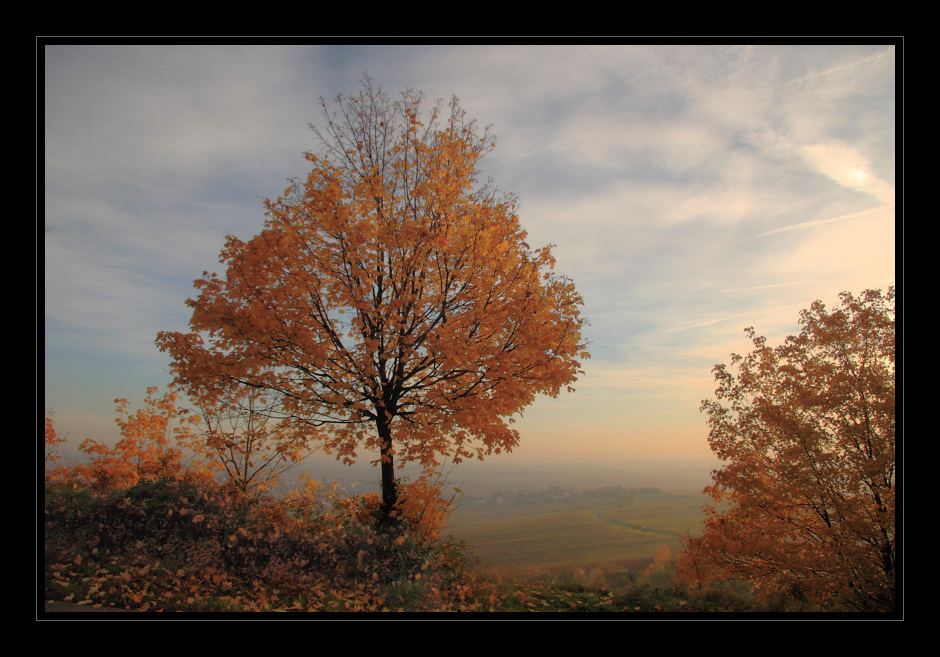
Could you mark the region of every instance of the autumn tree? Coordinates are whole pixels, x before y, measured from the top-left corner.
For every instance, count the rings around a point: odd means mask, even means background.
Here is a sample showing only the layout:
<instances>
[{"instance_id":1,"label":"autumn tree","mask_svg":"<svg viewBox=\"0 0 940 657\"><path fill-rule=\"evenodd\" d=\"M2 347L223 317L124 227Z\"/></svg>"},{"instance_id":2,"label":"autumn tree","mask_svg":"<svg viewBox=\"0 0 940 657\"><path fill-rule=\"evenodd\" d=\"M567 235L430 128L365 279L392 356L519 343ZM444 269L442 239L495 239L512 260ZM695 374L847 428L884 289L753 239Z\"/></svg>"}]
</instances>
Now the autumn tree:
<instances>
[{"instance_id":1,"label":"autumn tree","mask_svg":"<svg viewBox=\"0 0 940 657\"><path fill-rule=\"evenodd\" d=\"M320 149L306 154L312 170L305 180L295 180L280 199L266 202L265 230L247 242L229 235L219 260L226 266L225 276L206 273L196 283L198 298L186 302L192 307L191 332L162 332L156 343L171 355L174 379L190 393L207 399L234 384L280 394L279 419L299 431L320 427L323 448L346 462L355 461L363 448L377 454L381 471L383 512L391 517L397 498L395 466L411 461L433 468L443 457L457 461L512 450L520 436L509 424L539 394L556 395L581 373L579 360L588 356L582 336L581 299L570 279L552 273L555 262L549 247L530 249L518 220L516 198L477 180L479 160L494 147L494 136L466 117L456 98L445 107L439 101L426 118L422 113L423 95L409 90L393 101L366 77L358 96L338 99L333 112L321 98L325 126L312 128Z\"/></svg>"},{"instance_id":2,"label":"autumn tree","mask_svg":"<svg viewBox=\"0 0 940 657\"><path fill-rule=\"evenodd\" d=\"M895 603L896 548L895 539L895 292L892 286L886 294L869 289L858 298L847 292L841 295L841 307L829 311L819 300L800 314L801 332L774 349L751 328L745 329L755 348L746 356L732 354L731 367L716 365L717 398L704 401L701 409L708 414L710 447L725 463L706 490L719 506L710 506L703 535L687 540L678 568L681 578L700 585L716 580L738 579L752 582L765 594L785 593L819 606L843 610L892 610Z\"/></svg>"}]
</instances>

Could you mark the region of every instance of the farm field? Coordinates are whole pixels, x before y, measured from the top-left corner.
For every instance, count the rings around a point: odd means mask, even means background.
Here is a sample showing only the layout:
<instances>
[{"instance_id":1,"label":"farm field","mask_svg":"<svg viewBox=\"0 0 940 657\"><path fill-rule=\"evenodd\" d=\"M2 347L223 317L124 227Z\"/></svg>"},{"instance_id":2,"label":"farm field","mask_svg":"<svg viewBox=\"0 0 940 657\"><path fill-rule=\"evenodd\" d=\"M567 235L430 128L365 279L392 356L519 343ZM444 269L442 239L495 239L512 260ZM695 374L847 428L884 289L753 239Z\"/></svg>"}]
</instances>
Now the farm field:
<instances>
[{"instance_id":1,"label":"farm field","mask_svg":"<svg viewBox=\"0 0 940 657\"><path fill-rule=\"evenodd\" d=\"M674 556L680 549L680 539L687 531L692 535L700 534L704 515L701 508L706 499L699 495L656 492L628 493L619 496L594 494L526 504L497 504L490 501L466 505L457 510L448 526L455 539L467 541L491 573L503 576L600 568L604 572L638 571L652 563L656 548L665 544Z\"/></svg>"}]
</instances>

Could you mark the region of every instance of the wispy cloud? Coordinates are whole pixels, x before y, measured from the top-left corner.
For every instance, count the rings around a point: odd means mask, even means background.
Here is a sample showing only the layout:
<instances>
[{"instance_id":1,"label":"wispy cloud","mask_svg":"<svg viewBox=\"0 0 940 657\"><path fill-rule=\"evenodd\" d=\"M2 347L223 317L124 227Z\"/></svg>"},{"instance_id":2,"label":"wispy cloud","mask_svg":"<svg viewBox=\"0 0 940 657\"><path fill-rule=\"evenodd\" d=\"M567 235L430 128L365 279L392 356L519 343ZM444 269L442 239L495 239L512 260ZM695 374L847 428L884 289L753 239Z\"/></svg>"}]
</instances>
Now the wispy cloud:
<instances>
[{"instance_id":1,"label":"wispy cloud","mask_svg":"<svg viewBox=\"0 0 940 657\"><path fill-rule=\"evenodd\" d=\"M860 218L887 211L892 210L894 205L884 205L860 211L846 214L836 217L805 222L782 227L760 233L748 239L755 239L778 233L805 229L831 223Z\"/></svg>"},{"instance_id":2,"label":"wispy cloud","mask_svg":"<svg viewBox=\"0 0 940 657\"><path fill-rule=\"evenodd\" d=\"M721 290L722 293L760 290L783 287L799 286L803 286L832 281L838 279L816 279L814 280L804 280L755 286L742 288L737 288Z\"/></svg>"},{"instance_id":3,"label":"wispy cloud","mask_svg":"<svg viewBox=\"0 0 940 657\"><path fill-rule=\"evenodd\" d=\"M789 85L798 85L807 82L814 81L819 79L838 75L864 65L873 63L886 58L893 56L894 52L894 47L885 47L884 49L871 55L864 56L852 61L819 71L813 72L785 83Z\"/></svg>"}]
</instances>

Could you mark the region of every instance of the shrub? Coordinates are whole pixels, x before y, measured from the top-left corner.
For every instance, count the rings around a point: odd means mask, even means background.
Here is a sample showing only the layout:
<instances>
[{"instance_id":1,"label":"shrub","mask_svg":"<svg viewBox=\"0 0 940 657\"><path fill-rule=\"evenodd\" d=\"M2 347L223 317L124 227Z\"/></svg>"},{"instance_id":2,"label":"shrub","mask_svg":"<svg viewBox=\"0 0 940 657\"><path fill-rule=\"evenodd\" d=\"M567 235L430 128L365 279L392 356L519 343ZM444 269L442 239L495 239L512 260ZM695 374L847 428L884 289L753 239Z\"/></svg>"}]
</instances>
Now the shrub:
<instances>
[{"instance_id":1,"label":"shrub","mask_svg":"<svg viewBox=\"0 0 940 657\"><path fill-rule=\"evenodd\" d=\"M219 485L162 479L104 493L74 488L46 488L45 531L47 594L88 597L111 595L106 604L151 608L254 610L285 608L308 610L420 610L473 609L496 599L493 587L477 579L461 546L429 538L403 522L390 527L380 522L378 495L340 500L314 514L298 514L296 506L267 498L251 505ZM111 583L87 587L90 580Z\"/></svg>"}]
</instances>

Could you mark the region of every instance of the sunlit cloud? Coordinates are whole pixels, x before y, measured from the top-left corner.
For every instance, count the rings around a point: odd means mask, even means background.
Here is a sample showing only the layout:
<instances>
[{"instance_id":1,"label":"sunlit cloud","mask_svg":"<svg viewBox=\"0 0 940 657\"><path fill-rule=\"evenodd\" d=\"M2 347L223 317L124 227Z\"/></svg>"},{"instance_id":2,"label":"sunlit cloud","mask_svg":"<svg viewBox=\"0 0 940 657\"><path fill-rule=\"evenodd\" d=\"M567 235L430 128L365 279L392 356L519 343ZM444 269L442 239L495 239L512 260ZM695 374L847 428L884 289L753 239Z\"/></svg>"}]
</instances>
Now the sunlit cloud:
<instances>
[{"instance_id":1,"label":"sunlit cloud","mask_svg":"<svg viewBox=\"0 0 940 657\"><path fill-rule=\"evenodd\" d=\"M837 141L832 141L822 144L811 144L802 148L802 155L818 170L842 186L869 194L882 203L893 205L895 198L894 186L879 179L871 171L869 163L853 148Z\"/></svg>"}]
</instances>

